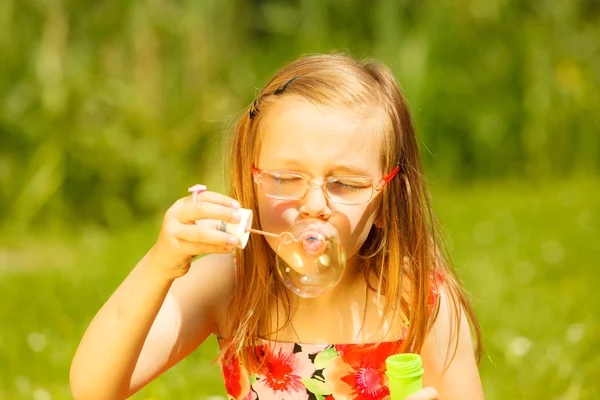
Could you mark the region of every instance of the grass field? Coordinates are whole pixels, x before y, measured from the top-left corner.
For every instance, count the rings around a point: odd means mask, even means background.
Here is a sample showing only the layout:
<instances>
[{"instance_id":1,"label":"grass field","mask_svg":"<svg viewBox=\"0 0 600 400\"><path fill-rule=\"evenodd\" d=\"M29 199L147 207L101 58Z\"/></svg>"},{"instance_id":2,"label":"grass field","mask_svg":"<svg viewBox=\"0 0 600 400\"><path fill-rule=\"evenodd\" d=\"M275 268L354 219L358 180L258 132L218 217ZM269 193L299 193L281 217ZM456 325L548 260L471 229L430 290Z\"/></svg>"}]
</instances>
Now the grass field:
<instances>
[{"instance_id":1,"label":"grass field","mask_svg":"<svg viewBox=\"0 0 600 400\"><path fill-rule=\"evenodd\" d=\"M600 354L597 349L600 328L597 313L600 308L600 290L596 287L600 254L600 179L583 179L578 181L548 182L538 184L508 183L463 188L433 187L434 205L446 231L452 259L471 295L483 329L485 352L480 369L488 399L587 399L600 398L597 380L600 375ZM68 383L68 372L71 359L83 331L97 310L151 244L158 228L156 223L148 221L119 233L88 229L74 236L53 229L52 234L23 238L11 236L10 227L4 227L0 255L0 399L71 399ZM219 369L210 363L216 356L216 342L211 339L192 355L137 394L134 399L198 399L225 395Z\"/></svg>"}]
</instances>

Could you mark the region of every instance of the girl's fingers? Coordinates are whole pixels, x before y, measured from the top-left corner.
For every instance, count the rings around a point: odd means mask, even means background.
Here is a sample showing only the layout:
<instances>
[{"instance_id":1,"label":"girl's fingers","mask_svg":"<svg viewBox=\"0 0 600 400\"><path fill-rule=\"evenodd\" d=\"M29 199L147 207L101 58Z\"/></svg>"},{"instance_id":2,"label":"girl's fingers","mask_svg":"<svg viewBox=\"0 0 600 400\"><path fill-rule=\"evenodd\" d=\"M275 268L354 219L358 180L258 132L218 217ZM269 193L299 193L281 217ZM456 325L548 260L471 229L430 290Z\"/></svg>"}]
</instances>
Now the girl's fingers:
<instances>
[{"instance_id":1,"label":"girl's fingers","mask_svg":"<svg viewBox=\"0 0 600 400\"><path fill-rule=\"evenodd\" d=\"M220 225L220 221L203 221L202 226L187 224L179 224L174 233L177 239L200 245L208 245L233 248L238 245L238 239L229 233L221 232L216 225Z\"/></svg>"},{"instance_id":2,"label":"girl's fingers","mask_svg":"<svg viewBox=\"0 0 600 400\"><path fill-rule=\"evenodd\" d=\"M237 209L241 208L238 202L232 198L216 192L205 191L197 195L195 203L207 202L221 205L227 207ZM193 194L183 198L184 204L190 203L194 203L193 198Z\"/></svg>"},{"instance_id":3,"label":"girl's fingers","mask_svg":"<svg viewBox=\"0 0 600 400\"><path fill-rule=\"evenodd\" d=\"M231 253L234 248L227 246L222 246L203 244L189 242L184 240L180 240L179 243L182 251L192 256L200 255L205 254L220 254Z\"/></svg>"},{"instance_id":4,"label":"girl's fingers","mask_svg":"<svg viewBox=\"0 0 600 400\"><path fill-rule=\"evenodd\" d=\"M434 388L430 387L426 387L418 392L411 395L405 398L405 400L440 400L440 397L438 393Z\"/></svg>"},{"instance_id":5,"label":"girl's fingers","mask_svg":"<svg viewBox=\"0 0 600 400\"><path fill-rule=\"evenodd\" d=\"M176 213L176 218L182 223L188 224L193 223L197 220L202 220L207 219L224 221L234 223L240 222L240 216L239 211L233 208L220 204L203 201L201 202L184 202L183 204Z\"/></svg>"}]
</instances>

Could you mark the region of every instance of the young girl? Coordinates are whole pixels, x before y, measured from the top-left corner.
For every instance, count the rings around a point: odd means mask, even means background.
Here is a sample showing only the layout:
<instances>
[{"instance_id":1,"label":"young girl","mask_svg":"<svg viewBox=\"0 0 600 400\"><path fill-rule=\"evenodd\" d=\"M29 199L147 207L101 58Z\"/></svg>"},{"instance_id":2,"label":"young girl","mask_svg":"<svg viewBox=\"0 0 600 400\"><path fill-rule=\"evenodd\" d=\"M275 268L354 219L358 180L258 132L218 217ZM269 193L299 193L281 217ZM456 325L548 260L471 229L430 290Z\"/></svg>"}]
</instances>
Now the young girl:
<instances>
[{"instance_id":1,"label":"young girl","mask_svg":"<svg viewBox=\"0 0 600 400\"><path fill-rule=\"evenodd\" d=\"M389 69L377 63L360 62L344 55L321 55L302 58L284 67L270 80L240 118L233 133L231 165L231 197L208 191L178 200L167 212L157 241L93 319L76 352L71 369L71 388L76 399L121 399L132 395L193 351L211 334L216 335L221 347L220 361L230 399L381 399L389 396L384 359L399 352L418 352L423 358L425 388L409 399L483 399L476 361L480 354L480 331L471 306L450 264L444 260L421 171L416 138L407 106ZM240 206L254 212L253 228L279 234L298 221L315 218L336 227L346 256L346 268L337 286L320 296L305 298L288 291L275 271L277 239L252 234L245 249L236 248L240 240L222 229L222 223L238 223ZM473 349L470 327L475 334L477 349Z\"/></svg>"}]
</instances>

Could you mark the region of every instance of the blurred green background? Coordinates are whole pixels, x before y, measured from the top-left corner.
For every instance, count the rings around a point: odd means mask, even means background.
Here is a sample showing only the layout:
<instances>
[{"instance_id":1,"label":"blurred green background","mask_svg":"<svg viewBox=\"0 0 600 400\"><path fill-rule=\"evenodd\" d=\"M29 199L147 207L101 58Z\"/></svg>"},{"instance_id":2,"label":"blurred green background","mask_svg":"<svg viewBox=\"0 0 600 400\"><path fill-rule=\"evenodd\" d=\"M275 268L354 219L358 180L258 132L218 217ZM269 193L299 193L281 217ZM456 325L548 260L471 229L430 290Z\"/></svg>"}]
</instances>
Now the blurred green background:
<instances>
[{"instance_id":1,"label":"blurred green background","mask_svg":"<svg viewBox=\"0 0 600 400\"><path fill-rule=\"evenodd\" d=\"M0 399L69 399L68 368L78 342L93 315L154 241L164 211L194 183L204 182L214 190L224 190L220 165L223 132L274 71L299 55L320 52L348 52L358 57L375 57L390 66L401 84L415 118L436 209L446 233L452 258L473 300L483 328L485 353L479 369L488 399L599 399L600 354L598 350L600 294L597 289L600 227L600 4L594 0L462 0L416 1L302 0L286 1L230 0L128 1L1 0L0 5L0 304ZM225 394L219 370L212 362L218 353L212 340L138 394L135 399L202 399Z\"/></svg>"}]
</instances>

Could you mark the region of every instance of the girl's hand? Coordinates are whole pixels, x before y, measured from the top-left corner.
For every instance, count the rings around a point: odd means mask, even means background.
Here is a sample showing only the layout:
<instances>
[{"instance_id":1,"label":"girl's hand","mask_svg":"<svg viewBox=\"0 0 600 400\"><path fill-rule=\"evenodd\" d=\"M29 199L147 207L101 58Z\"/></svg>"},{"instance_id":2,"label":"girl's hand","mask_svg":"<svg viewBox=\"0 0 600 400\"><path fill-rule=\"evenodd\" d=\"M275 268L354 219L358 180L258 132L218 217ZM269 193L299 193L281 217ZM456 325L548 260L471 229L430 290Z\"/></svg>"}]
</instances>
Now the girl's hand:
<instances>
[{"instance_id":1,"label":"girl's hand","mask_svg":"<svg viewBox=\"0 0 600 400\"><path fill-rule=\"evenodd\" d=\"M441 400L441 398L438 393L435 389L431 387L428 387L423 389L418 392L411 395L405 398L404 400ZM382 400L391 400L391 396L387 396Z\"/></svg>"},{"instance_id":2,"label":"girl's hand","mask_svg":"<svg viewBox=\"0 0 600 400\"><path fill-rule=\"evenodd\" d=\"M423 389L418 392L411 395L405 398L405 400L441 400L441 399L438 393L435 389L431 387L428 387Z\"/></svg>"},{"instance_id":3,"label":"girl's hand","mask_svg":"<svg viewBox=\"0 0 600 400\"><path fill-rule=\"evenodd\" d=\"M221 232L219 228L222 221L236 223L240 221L239 203L232 198L213 192L207 191L197 194L195 203L190 196L179 200L166 212L158 239L148 255L152 262L150 264L172 279L180 277L187 273L190 267L192 258L201 254L230 252L238 245L238 239L229 233Z\"/></svg>"}]
</instances>

